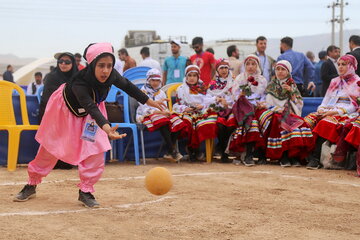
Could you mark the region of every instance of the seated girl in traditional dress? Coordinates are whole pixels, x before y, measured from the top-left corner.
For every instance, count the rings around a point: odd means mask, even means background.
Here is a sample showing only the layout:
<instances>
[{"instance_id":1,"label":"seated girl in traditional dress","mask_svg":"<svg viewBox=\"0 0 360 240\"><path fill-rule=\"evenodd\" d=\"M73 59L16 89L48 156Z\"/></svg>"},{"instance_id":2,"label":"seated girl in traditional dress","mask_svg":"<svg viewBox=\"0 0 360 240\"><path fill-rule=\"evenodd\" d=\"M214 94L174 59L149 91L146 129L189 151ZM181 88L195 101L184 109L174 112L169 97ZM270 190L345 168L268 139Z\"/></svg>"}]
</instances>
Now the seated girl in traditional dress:
<instances>
[{"instance_id":1,"label":"seated girl in traditional dress","mask_svg":"<svg viewBox=\"0 0 360 240\"><path fill-rule=\"evenodd\" d=\"M292 66L287 60L281 60L276 63L275 68L275 72L276 78L270 81L266 89L266 103L269 110L262 113L260 117L260 128L267 143L266 156L272 160L280 160L281 167L300 166L299 160L301 160L308 156L310 149L313 145L313 137L309 127L300 116L302 111L303 101L299 91L294 81L291 76Z\"/></svg>"},{"instance_id":2,"label":"seated girl in traditional dress","mask_svg":"<svg viewBox=\"0 0 360 240\"><path fill-rule=\"evenodd\" d=\"M360 116L358 116L345 125L342 131L344 134L343 133L344 138L343 139L341 135L337 143L337 147L336 150L333 155L334 159L334 160L338 162L344 166L345 165L352 166L353 162L351 162L351 158L347 160L346 158L347 152L351 150L351 149L356 150L357 150L356 158L355 158L357 174L356 172L356 177L360 177ZM360 88L360 80L358 76L357 75L358 80L358 84ZM358 111L359 113L359 108Z\"/></svg>"},{"instance_id":3,"label":"seated girl in traditional dress","mask_svg":"<svg viewBox=\"0 0 360 240\"><path fill-rule=\"evenodd\" d=\"M229 151L241 153L245 151L246 147L246 154L243 162L245 166L252 166L255 164L253 158L255 146L260 147L264 147L263 140L260 133L258 120L265 106L265 90L267 85L267 81L261 74L259 58L253 54L249 54L244 61L245 69L235 80L232 90L232 95L235 102L232 110L234 113L238 126L235 132L232 134L229 145ZM260 157L260 163L266 163L265 155L263 153ZM239 160L234 160L234 164L239 164Z\"/></svg>"},{"instance_id":4,"label":"seated girl in traditional dress","mask_svg":"<svg viewBox=\"0 0 360 240\"><path fill-rule=\"evenodd\" d=\"M164 156L164 158L169 159L173 159L178 161L183 157L177 150L176 146L175 146L177 138L179 137L180 131L185 129L186 125L176 114L171 115L169 111L160 111L159 109L149 106L145 104L140 104L136 112L136 121L145 125L150 132L157 130L159 130L166 144L167 152ZM161 74L158 69L152 68L147 73L147 79L145 85L141 89L149 98L160 103L167 101L166 95L161 89Z\"/></svg>"},{"instance_id":5,"label":"seated girl in traditional dress","mask_svg":"<svg viewBox=\"0 0 360 240\"><path fill-rule=\"evenodd\" d=\"M218 127L218 150L221 154L221 161L224 163L228 162L228 154L225 153L230 135L236 127L236 121L232 112L233 99L232 96L231 89L233 82L232 74L229 70L229 62L224 59L219 59L216 64L216 79L210 83L210 88L209 86L208 92L211 96L215 97L215 102L209 106L218 113L217 125Z\"/></svg>"},{"instance_id":6,"label":"seated girl in traditional dress","mask_svg":"<svg viewBox=\"0 0 360 240\"><path fill-rule=\"evenodd\" d=\"M194 65L189 65L185 70L185 77L182 85L179 86L177 90L177 100L173 107L173 110L187 125L188 149L190 161L195 161L199 155L198 149L201 142L207 139L214 138L217 136L217 127L216 123L217 119L217 114L209 109L209 105L215 102L215 97L211 97L207 92L207 88L200 79L200 70L198 66Z\"/></svg>"},{"instance_id":7,"label":"seated girl in traditional dress","mask_svg":"<svg viewBox=\"0 0 360 240\"><path fill-rule=\"evenodd\" d=\"M331 143L336 143L339 139L339 130L342 126L344 124L357 115L356 111L358 107L357 98L360 96L358 82L360 79L355 73L355 69L357 68L357 60L351 55L344 55L337 61L339 76L331 80L330 85L322 102L318 108L317 112L309 114L304 120L312 127L314 135L317 137L315 146L315 150L311 154L307 168L310 169L318 169L320 166L321 145L327 140ZM349 139L352 137L349 134Z\"/></svg>"}]
</instances>

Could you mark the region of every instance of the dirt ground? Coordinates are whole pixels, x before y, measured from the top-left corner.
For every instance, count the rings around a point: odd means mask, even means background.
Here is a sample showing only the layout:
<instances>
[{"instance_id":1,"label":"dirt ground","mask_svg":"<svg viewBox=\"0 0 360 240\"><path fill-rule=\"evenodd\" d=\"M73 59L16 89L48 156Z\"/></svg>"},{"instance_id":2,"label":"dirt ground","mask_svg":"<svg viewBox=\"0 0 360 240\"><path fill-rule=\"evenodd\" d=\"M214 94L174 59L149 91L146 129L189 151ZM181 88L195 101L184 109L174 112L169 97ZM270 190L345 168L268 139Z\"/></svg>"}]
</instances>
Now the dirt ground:
<instances>
[{"instance_id":1,"label":"dirt ground","mask_svg":"<svg viewBox=\"0 0 360 240\"><path fill-rule=\"evenodd\" d=\"M33 240L48 239L223 239L360 239L360 179L352 175L356 172L323 170L310 171L303 168L283 168L272 165L248 167L216 163L209 164L203 163L169 163L152 160L145 166L135 166L129 163L113 163L107 164L102 180L95 185L97 191L95 195L102 207L96 210L85 209L77 200L78 192L76 185L78 181L77 170L54 170L37 189L37 197L27 202L19 203L11 200L22 187L27 177L26 166L20 167L16 172L9 172L4 168L0 168L0 239L29 239ZM156 166L163 166L170 170L173 176L174 186L169 193L163 196L152 196L144 187L144 177L147 171Z\"/></svg>"}]
</instances>

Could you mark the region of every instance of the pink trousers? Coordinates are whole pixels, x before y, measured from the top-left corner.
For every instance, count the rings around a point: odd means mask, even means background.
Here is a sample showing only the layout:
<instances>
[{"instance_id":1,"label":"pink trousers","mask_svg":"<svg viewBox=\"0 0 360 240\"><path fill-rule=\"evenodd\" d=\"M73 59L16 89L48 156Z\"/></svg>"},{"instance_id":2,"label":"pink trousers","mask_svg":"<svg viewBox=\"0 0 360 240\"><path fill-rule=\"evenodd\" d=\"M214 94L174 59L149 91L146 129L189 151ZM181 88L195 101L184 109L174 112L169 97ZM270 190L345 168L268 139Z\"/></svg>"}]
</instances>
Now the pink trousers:
<instances>
[{"instance_id":1,"label":"pink trousers","mask_svg":"<svg viewBox=\"0 0 360 240\"><path fill-rule=\"evenodd\" d=\"M80 182L77 186L84 192L94 192L94 185L100 178L104 170L104 153L99 153L101 154L92 155L82 161L78 165L78 169L80 178ZM32 185L36 185L41 183L43 177L45 177L49 174L56 164L58 159L50 153L41 145L34 160L29 163L28 168L28 176L29 174L28 184Z\"/></svg>"}]
</instances>

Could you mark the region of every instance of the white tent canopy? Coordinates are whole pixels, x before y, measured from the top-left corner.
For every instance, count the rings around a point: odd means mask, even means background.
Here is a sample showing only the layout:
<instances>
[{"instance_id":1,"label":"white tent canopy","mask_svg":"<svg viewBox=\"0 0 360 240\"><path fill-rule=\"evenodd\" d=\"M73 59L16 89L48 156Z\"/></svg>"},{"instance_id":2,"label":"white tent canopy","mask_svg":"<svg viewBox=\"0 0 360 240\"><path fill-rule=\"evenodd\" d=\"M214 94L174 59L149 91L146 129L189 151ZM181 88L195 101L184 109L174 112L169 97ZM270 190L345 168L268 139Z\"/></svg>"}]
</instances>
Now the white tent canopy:
<instances>
[{"instance_id":1,"label":"white tent canopy","mask_svg":"<svg viewBox=\"0 0 360 240\"><path fill-rule=\"evenodd\" d=\"M15 72L13 73L14 79L15 82L20 85L27 85L33 81L35 72L39 71L43 73L43 77L45 74L49 72L50 65L52 65L56 66L56 60L53 58L42 58L34 61L22 67Z\"/></svg>"}]
</instances>

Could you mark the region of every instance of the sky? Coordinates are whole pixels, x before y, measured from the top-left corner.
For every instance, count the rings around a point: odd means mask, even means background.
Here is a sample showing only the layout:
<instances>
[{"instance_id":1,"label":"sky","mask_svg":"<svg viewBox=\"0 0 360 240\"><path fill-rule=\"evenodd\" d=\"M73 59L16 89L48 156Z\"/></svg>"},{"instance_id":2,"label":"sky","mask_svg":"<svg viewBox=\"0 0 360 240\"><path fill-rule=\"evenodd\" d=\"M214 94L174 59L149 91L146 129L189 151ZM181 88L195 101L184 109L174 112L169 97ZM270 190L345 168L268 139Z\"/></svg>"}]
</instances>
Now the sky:
<instances>
[{"instance_id":1,"label":"sky","mask_svg":"<svg viewBox=\"0 0 360 240\"><path fill-rule=\"evenodd\" d=\"M189 43L194 36L202 36L207 41L225 39L253 39L260 35L264 35L268 38L280 38L286 36L296 37L331 32L331 9L326 6L337 0L271 0L220 0L183 0L179 1L159 0L46 0L0 0L0 54L13 54L19 57L51 57L55 53L61 51L82 52L89 43L96 42L111 42L116 50L122 47L123 40L128 30L156 30L163 40L171 36L186 36ZM360 17L360 0L348 0L349 5L344 8L344 16L350 20L344 23L344 30L359 29ZM338 7L336 16L340 13Z\"/></svg>"}]
</instances>

